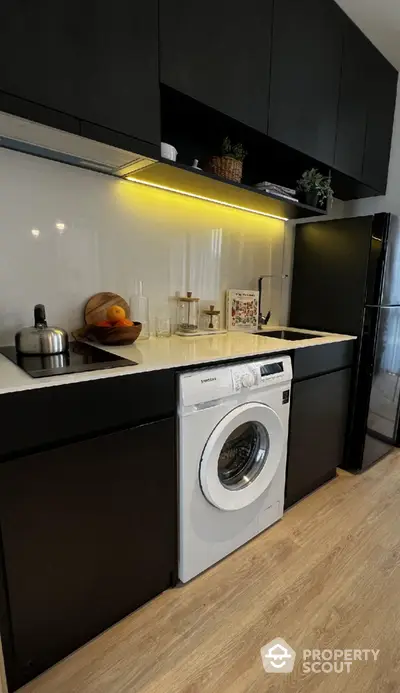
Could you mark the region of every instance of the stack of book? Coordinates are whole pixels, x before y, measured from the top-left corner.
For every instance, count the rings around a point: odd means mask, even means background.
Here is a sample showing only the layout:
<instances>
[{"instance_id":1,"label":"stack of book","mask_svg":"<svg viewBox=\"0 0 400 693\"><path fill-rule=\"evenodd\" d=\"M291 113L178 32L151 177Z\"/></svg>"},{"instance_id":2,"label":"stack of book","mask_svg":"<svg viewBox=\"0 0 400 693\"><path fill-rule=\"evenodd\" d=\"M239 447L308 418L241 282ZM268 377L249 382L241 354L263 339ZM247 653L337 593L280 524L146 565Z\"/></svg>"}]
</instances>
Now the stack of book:
<instances>
[{"instance_id":1,"label":"stack of book","mask_svg":"<svg viewBox=\"0 0 400 693\"><path fill-rule=\"evenodd\" d=\"M265 181L263 182L257 183L255 187L259 190L273 194L283 198L294 202L298 202L298 199L296 197L296 191L292 189L276 184Z\"/></svg>"}]
</instances>

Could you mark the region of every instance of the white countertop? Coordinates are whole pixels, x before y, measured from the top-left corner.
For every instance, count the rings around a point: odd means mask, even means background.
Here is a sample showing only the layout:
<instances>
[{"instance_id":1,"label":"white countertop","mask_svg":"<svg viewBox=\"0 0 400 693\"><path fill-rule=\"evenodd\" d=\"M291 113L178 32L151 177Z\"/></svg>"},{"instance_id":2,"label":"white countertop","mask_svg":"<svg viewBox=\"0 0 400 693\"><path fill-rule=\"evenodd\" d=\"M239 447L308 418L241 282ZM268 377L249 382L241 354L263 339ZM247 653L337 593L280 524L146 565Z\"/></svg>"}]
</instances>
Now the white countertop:
<instances>
[{"instance_id":1,"label":"white countertop","mask_svg":"<svg viewBox=\"0 0 400 693\"><path fill-rule=\"evenodd\" d=\"M108 348L100 347L106 350L137 362L137 365L125 367L39 378L32 378L0 353L0 394L100 379L166 369L191 366L250 356L259 357L270 353L286 351L313 346L356 339L352 336L302 330L300 331L318 335L311 339L292 341L239 332L230 332L226 334L192 337L181 337L157 338L153 337L148 340L139 341L130 346ZM268 326L263 331L269 331L283 328ZM293 331L297 328L284 328Z\"/></svg>"}]
</instances>

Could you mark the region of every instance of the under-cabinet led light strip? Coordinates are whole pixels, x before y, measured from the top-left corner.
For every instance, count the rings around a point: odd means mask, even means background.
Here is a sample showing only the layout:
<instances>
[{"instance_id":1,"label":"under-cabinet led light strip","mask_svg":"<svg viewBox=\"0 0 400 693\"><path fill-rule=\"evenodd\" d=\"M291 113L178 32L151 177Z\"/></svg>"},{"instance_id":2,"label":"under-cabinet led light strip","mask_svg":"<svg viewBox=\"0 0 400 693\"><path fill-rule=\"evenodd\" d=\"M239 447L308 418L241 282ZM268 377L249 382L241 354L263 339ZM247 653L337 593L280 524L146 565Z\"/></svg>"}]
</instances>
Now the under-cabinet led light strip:
<instances>
[{"instance_id":1,"label":"under-cabinet led light strip","mask_svg":"<svg viewBox=\"0 0 400 693\"><path fill-rule=\"evenodd\" d=\"M134 177L128 176L126 180L146 186L163 190L181 195L231 208L246 212L248 212L262 216L275 219L286 222L290 219L260 211L234 204L222 201L193 193L191 193L166 186L141 180Z\"/></svg>"}]
</instances>

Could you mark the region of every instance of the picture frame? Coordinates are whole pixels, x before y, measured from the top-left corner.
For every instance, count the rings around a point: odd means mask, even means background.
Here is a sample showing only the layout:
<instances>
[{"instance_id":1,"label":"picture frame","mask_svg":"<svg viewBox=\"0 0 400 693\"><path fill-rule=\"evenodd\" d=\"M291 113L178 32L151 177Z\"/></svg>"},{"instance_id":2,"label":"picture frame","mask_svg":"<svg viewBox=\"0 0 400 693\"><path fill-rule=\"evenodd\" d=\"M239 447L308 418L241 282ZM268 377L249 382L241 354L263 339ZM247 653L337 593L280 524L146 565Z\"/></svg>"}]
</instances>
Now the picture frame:
<instances>
[{"instance_id":1,"label":"picture frame","mask_svg":"<svg viewBox=\"0 0 400 693\"><path fill-rule=\"evenodd\" d=\"M226 297L226 326L229 331L243 331L251 332L256 331L258 327L259 305L259 292L250 290L228 289Z\"/></svg>"}]
</instances>

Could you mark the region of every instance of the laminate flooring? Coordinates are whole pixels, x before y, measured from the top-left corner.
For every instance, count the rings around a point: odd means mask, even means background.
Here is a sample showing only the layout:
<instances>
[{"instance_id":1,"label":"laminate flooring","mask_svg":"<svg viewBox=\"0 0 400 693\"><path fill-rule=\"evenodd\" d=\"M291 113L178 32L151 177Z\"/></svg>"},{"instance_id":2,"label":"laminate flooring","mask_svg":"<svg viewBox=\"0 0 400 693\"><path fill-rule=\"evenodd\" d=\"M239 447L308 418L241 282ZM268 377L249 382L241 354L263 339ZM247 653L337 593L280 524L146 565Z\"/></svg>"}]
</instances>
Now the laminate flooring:
<instances>
[{"instance_id":1,"label":"laminate flooring","mask_svg":"<svg viewBox=\"0 0 400 693\"><path fill-rule=\"evenodd\" d=\"M291 509L279 523L189 584L167 591L20 690L24 693L358 693L398 693L400 689L400 452L394 452L363 475L354 476L345 472ZM349 673L306 673L302 671L301 653L303 649L380 649L377 661L354 661ZM260 647L277 637L284 638L298 653L292 674L265 674L260 655Z\"/></svg>"}]
</instances>

